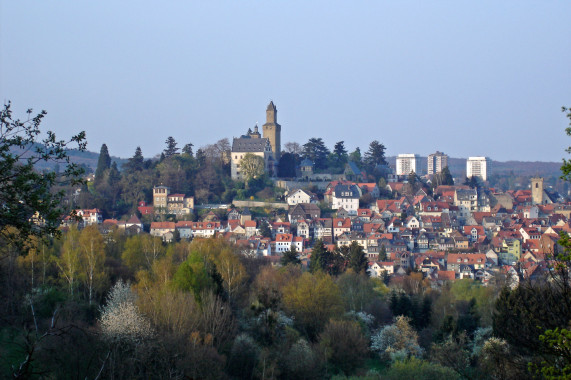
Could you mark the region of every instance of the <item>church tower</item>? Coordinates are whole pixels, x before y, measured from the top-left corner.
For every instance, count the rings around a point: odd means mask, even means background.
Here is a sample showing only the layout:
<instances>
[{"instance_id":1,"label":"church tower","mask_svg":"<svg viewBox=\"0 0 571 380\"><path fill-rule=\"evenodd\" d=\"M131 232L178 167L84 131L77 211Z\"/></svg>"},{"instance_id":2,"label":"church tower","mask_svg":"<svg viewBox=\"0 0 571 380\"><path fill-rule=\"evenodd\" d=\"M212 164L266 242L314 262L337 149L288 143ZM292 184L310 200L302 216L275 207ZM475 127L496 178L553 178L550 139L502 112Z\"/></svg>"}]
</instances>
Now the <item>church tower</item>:
<instances>
[{"instance_id":1,"label":"church tower","mask_svg":"<svg viewBox=\"0 0 571 380\"><path fill-rule=\"evenodd\" d=\"M540 204L544 204L544 183L543 185L544 179L540 177L533 177L535 178L531 178L531 187L532 203L533 205Z\"/></svg>"},{"instance_id":2,"label":"church tower","mask_svg":"<svg viewBox=\"0 0 571 380\"><path fill-rule=\"evenodd\" d=\"M272 100L267 107L266 112L266 122L263 126L263 137L269 139L275 159L276 163L279 162L280 157L281 153L281 126L277 122L277 109Z\"/></svg>"}]
</instances>

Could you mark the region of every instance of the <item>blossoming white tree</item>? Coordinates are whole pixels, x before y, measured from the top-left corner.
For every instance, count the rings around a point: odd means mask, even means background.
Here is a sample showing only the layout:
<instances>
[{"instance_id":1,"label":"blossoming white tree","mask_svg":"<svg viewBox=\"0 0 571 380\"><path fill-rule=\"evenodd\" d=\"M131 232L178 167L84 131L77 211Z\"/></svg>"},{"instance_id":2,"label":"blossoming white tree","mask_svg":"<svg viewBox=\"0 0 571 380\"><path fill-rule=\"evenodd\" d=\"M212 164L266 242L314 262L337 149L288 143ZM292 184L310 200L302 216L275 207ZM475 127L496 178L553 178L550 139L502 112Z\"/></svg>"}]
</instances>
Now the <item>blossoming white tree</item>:
<instances>
[{"instance_id":1,"label":"blossoming white tree","mask_svg":"<svg viewBox=\"0 0 571 380\"><path fill-rule=\"evenodd\" d=\"M111 290L108 296L106 304L101 310L101 316L99 321L104 338L110 342L115 343L131 343L136 344L154 335L154 331L149 321L140 313L138 308L135 303L136 297L129 285L119 280Z\"/></svg>"}]
</instances>

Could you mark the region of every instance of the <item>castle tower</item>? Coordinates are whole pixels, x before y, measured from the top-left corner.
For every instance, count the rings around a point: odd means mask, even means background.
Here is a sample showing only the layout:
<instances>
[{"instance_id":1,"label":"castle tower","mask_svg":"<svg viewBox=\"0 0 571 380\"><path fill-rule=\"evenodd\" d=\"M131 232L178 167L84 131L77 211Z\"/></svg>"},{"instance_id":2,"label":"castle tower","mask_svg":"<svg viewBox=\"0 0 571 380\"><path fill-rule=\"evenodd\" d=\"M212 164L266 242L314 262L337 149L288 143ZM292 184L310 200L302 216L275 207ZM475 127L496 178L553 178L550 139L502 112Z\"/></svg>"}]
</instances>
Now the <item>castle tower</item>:
<instances>
[{"instance_id":1,"label":"castle tower","mask_svg":"<svg viewBox=\"0 0 571 380\"><path fill-rule=\"evenodd\" d=\"M543 204L544 202L544 179L540 177L533 177L535 178L531 178L531 186L532 204L536 205L537 204Z\"/></svg>"},{"instance_id":2,"label":"castle tower","mask_svg":"<svg viewBox=\"0 0 571 380\"><path fill-rule=\"evenodd\" d=\"M281 151L281 126L277 122L277 109L272 100L267 107L266 114L266 122L263 126L263 137L269 139L275 159L276 163L279 162Z\"/></svg>"}]
</instances>

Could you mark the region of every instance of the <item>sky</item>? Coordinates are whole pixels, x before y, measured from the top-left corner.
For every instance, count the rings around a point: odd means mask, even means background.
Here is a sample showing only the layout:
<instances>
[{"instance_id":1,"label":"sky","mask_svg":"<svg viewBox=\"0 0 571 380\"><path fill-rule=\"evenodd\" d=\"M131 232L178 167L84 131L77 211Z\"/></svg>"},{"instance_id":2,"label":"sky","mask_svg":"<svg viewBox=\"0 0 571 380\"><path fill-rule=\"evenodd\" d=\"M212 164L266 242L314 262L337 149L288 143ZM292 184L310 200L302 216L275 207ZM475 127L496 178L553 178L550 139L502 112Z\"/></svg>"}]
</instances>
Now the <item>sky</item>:
<instances>
[{"instance_id":1,"label":"sky","mask_svg":"<svg viewBox=\"0 0 571 380\"><path fill-rule=\"evenodd\" d=\"M278 121L282 127L281 145L292 140L302 144L312 137L321 137L331 150L336 141L343 141L350 152L358 146L363 151L376 139L386 146L388 156L411 152L425 156L438 150L452 157L486 156L499 161L561 161L571 140L563 131L569 124L560 107L571 106L571 1L331 1L91 1L0 1L0 97L3 102L11 101L15 115L23 117L27 108L49 111L42 126L55 132L60 139L85 130L89 150L97 152L105 142L111 155L127 158L140 146L145 157L153 157L165 148L165 140L172 135L181 147L190 142L197 148L224 138L238 137L256 124L264 124L266 104L273 100L278 110Z\"/></svg>"}]
</instances>

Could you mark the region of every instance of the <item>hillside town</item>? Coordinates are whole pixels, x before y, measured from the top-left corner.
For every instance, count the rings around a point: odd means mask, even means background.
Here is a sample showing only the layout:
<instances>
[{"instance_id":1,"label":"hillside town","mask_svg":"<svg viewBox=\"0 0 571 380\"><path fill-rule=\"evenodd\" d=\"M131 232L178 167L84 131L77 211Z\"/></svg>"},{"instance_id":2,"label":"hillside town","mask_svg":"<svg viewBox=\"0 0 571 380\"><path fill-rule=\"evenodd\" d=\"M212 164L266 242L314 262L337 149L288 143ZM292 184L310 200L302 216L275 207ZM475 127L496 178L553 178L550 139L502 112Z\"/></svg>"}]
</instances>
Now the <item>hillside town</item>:
<instances>
[{"instance_id":1,"label":"hillside town","mask_svg":"<svg viewBox=\"0 0 571 380\"><path fill-rule=\"evenodd\" d=\"M368 261L368 274L390 281L415 270L435 284L458 279L474 279L484 284L508 277L514 286L522 279L543 276L550 268L546 259L561 251L558 241L562 232L571 232L571 207L567 198L544 186L544 178L532 176L526 190L504 190L486 186L491 166L488 157L471 157L466 160L466 183L456 184L448 170L448 155L438 151L428 157L426 168L421 167L419 154L398 154L395 168L389 166L384 158L384 146L371 167L380 181L366 182L376 177L367 174L357 162L346 160L340 173L328 173L327 169L316 172L315 163L307 157L298 161L295 178L278 178L280 156L288 155L280 151L281 125L277 123L277 108L272 101L267 108L262 137L257 126L232 142L231 151L219 152L223 160L230 159L231 179L242 181L265 175L283 190L280 201L272 202L239 200L229 204L208 205L202 208L199 220L190 221L189 216L198 212L194 196L176 192L161 183L152 187L152 202L140 201L137 207L138 216L133 214L123 220L105 219L100 209L78 209L73 212L82 219L79 226L97 224L104 233L115 227L132 234L147 233L160 238L166 243L182 239L220 237L240 247L244 254L264 258L277 266L284 251L294 250L307 268L315 241L321 241L329 251L333 252L354 242L361 246ZM75 219L68 215L62 222L62 226L69 226ZM259 172L253 175L247 164ZM148 222L145 226L140 219L143 215ZM250 207L259 210L252 214Z\"/></svg>"},{"instance_id":2,"label":"hillside town","mask_svg":"<svg viewBox=\"0 0 571 380\"><path fill-rule=\"evenodd\" d=\"M217 379L428 379L549 378L552 371L568 371L559 355L569 342L558 337L565 336L571 305L569 273L571 242L571 205L566 181L570 181L571 162L564 162L562 176L495 174L493 161L483 156L468 157L464 169L450 171L450 157L439 150L427 157L408 152L387 160L384 144L374 139L366 151L348 152L341 140L329 151L321 138L311 138L303 145L290 141L281 148L282 127L277 121L277 106L271 101L266 109L266 123L230 140L225 138L196 150L191 142L180 149L172 135L165 140L166 148L156 157L145 159L139 146L133 156L118 164L103 143L94 171L69 162L64 173L37 170L33 163L47 157L68 158L64 142L44 141L44 148L25 165L16 165L8 140L0 150L7 173L18 181L5 180L0 188L0 305L6 312L0 323L0 372L0 377L33 378L35 368L60 378L152 378L194 378ZM9 104L1 117L5 125L21 127L10 118ZM81 134L75 141L85 150Z\"/></svg>"}]
</instances>

